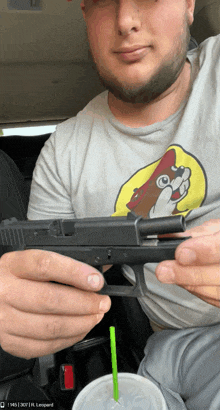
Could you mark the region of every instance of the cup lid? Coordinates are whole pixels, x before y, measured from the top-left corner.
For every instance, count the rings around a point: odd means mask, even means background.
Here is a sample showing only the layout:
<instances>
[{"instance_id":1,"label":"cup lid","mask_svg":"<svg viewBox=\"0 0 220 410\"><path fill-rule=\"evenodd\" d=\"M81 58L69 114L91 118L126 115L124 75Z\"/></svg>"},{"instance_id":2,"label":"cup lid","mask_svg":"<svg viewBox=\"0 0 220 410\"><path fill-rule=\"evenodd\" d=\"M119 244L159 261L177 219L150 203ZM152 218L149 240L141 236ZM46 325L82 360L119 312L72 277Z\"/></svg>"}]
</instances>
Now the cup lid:
<instances>
[{"instance_id":1,"label":"cup lid","mask_svg":"<svg viewBox=\"0 0 220 410\"><path fill-rule=\"evenodd\" d=\"M75 401L72 410L152 410L168 410L164 396L158 387L148 379L139 375L131 373L118 373L119 400L117 403L113 397L113 385L112 374L106 375L97 379L90 383L80 392Z\"/></svg>"}]
</instances>

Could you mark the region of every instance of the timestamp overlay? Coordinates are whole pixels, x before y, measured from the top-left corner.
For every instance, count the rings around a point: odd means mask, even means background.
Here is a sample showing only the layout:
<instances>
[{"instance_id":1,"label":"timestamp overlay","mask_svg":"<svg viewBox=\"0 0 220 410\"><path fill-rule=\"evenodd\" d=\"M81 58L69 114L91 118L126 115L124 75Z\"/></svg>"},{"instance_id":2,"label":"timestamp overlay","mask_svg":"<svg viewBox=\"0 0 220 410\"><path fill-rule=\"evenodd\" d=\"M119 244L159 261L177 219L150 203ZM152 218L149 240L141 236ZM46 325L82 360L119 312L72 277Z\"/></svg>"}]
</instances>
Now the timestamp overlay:
<instances>
[{"instance_id":1,"label":"timestamp overlay","mask_svg":"<svg viewBox=\"0 0 220 410\"><path fill-rule=\"evenodd\" d=\"M0 402L0 409L44 409L56 409L55 403L50 401L43 401L39 402L35 401L9 401L5 400Z\"/></svg>"}]
</instances>

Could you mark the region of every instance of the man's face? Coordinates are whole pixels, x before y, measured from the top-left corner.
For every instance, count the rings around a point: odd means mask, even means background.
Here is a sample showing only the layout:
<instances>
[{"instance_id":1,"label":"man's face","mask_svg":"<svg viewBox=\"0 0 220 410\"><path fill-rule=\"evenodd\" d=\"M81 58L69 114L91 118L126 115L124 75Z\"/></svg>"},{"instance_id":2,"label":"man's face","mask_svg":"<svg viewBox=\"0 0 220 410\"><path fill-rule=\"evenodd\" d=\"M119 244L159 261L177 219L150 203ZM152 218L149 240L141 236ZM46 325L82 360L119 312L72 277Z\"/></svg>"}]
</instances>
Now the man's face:
<instances>
[{"instance_id":1,"label":"man's face","mask_svg":"<svg viewBox=\"0 0 220 410\"><path fill-rule=\"evenodd\" d=\"M125 102L138 103L148 103L157 98L174 84L185 64L190 37L189 26L193 23L194 0L83 0L81 6L86 23L90 50L102 83L115 97Z\"/></svg>"}]
</instances>

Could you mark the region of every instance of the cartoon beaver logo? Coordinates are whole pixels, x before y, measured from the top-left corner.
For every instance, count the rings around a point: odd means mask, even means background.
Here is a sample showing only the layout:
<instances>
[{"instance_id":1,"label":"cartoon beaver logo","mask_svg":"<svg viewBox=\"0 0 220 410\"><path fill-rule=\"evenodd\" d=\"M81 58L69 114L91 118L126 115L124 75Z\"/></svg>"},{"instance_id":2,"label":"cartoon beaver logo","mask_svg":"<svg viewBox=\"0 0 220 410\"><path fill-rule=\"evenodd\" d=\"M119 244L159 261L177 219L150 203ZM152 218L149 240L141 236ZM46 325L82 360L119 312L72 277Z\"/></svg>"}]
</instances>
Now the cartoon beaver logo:
<instances>
[{"instance_id":1,"label":"cartoon beaver logo","mask_svg":"<svg viewBox=\"0 0 220 410\"><path fill-rule=\"evenodd\" d=\"M129 210L134 211L136 215L140 215L146 218L153 218L178 214L177 204L187 195L190 184L190 177L191 173L190 169L183 166L177 168L175 165L175 150L170 150L165 155L149 180L138 189L134 189L135 192L127 206Z\"/></svg>"},{"instance_id":2,"label":"cartoon beaver logo","mask_svg":"<svg viewBox=\"0 0 220 410\"><path fill-rule=\"evenodd\" d=\"M116 202L116 212L112 216L126 215L129 211L136 215L139 215L145 218L152 218L181 214L185 215L202 204L206 195L206 180L204 172L201 166L195 158L187 153L181 148L177 146L172 146L159 161L137 172L121 189ZM133 189L131 193L131 186ZM136 184L135 188L133 184Z\"/></svg>"}]
</instances>

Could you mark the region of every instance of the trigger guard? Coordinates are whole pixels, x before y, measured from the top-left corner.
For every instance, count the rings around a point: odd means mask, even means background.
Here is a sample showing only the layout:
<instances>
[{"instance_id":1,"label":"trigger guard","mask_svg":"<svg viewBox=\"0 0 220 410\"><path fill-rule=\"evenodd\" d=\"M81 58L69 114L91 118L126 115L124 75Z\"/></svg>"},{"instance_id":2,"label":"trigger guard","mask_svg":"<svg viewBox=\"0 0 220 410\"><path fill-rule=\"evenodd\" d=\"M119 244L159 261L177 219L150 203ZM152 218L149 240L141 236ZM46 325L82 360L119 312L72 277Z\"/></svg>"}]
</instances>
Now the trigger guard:
<instances>
[{"instance_id":1,"label":"trigger guard","mask_svg":"<svg viewBox=\"0 0 220 410\"><path fill-rule=\"evenodd\" d=\"M103 275L104 280L104 284L103 288L100 291L96 292L102 295L117 296L137 297L141 297L145 296L148 289L145 280L143 266L141 265L131 265L131 266L134 271L134 272L136 279L136 284L132 286L122 286L108 285Z\"/></svg>"}]
</instances>

